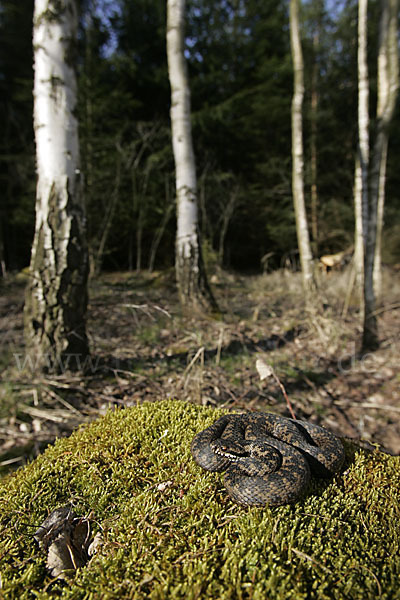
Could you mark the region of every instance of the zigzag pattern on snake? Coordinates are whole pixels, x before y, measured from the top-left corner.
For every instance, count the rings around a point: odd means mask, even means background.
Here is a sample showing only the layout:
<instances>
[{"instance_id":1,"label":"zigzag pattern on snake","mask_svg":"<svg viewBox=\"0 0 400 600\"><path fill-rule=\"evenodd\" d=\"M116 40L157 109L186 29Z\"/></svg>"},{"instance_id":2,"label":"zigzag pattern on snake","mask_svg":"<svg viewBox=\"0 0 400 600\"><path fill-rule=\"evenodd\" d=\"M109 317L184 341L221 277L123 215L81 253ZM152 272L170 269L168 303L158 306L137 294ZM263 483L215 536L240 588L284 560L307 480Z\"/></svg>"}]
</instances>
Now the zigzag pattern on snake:
<instances>
[{"instance_id":1,"label":"zigzag pattern on snake","mask_svg":"<svg viewBox=\"0 0 400 600\"><path fill-rule=\"evenodd\" d=\"M209 427L195 436L191 445L191 451L196 464L211 472L225 471L224 483L230 497L239 504L261 506L265 505L276 506L297 501L304 493L310 480L311 474L321 477L328 477L339 471L344 461L344 449L340 440L324 428L305 421L292 419L268 413L226 414Z\"/></svg>"}]
</instances>

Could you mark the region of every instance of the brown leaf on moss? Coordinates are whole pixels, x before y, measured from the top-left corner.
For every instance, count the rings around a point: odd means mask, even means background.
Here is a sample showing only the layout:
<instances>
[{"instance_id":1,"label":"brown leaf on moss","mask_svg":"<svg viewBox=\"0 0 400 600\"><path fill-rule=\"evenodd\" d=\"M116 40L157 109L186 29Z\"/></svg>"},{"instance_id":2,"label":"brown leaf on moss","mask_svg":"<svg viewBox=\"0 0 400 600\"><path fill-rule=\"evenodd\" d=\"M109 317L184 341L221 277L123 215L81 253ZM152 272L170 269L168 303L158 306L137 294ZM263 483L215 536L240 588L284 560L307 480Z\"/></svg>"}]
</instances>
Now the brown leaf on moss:
<instances>
[{"instance_id":1,"label":"brown leaf on moss","mask_svg":"<svg viewBox=\"0 0 400 600\"><path fill-rule=\"evenodd\" d=\"M56 509L45 519L34 535L35 540L39 543L41 547L47 554L46 566L52 577L64 579L68 571L74 570L85 565L88 559L88 550L90 543L90 525L89 520L85 518L77 517L73 511L71 505L67 505Z\"/></svg>"}]
</instances>

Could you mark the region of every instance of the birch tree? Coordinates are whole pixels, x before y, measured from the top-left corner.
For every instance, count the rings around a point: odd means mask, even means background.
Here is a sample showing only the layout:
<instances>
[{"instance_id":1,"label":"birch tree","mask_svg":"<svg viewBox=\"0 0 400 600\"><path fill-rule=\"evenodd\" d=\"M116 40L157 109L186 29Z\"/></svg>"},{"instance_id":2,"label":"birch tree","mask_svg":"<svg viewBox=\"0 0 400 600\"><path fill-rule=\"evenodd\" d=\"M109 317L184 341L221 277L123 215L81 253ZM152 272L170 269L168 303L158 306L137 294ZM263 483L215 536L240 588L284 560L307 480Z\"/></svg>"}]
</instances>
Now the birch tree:
<instances>
[{"instance_id":1,"label":"birch tree","mask_svg":"<svg viewBox=\"0 0 400 600\"><path fill-rule=\"evenodd\" d=\"M312 7L311 19L312 35L312 56L311 85L310 122L310 179L311 179L310 192L311 200L310 207L312 242L312 251L315 257L318 255L318 239L319 235L318 218L318 206L319 202L318 193L318 169L317 150L318 126L319 96L319 81L321 42L321 32L324 30L322 25L324 16L324 0L317 0Z\"/></svg>"},{"instance_id":2,"label":"birch tree","mask_svg":"<svg viewBox=\"0 0 400 600\"><path fill-rule=\"evenodd\" d=\"M184 32L185 0L167 0L167 46L168 68L171 91L171 120L173 151L175 163L176 181L177 215L176 251L175 261L177 282L181 305L186 306L193 306L204 309L217 309L216 303L209 287L202 259L198 222L197 184L194 152L192 138L190 114L190 94L186 63L184 53Z\"/></svg>"},{"instance_id":3,"label":"birch tree","mask_svg":"<svg viewBox=\"0 0 400 600\"><path fill-rule=\"evenodd\" d=\"M355 162L354 183L353 193L354 203L354 217L355 221L354 240L354 247L353 270L351 286L352 288L355 282L357 292L358 292L361 298L363 293L364 277L364 249L363 226L362 220L363 216L362 209L362 176L360 156L357 150Z\"/></svg>"},{"instance_id":4,"label":"birch tree","mask_svg":"<svg viewBox=\"0 0 400 600\"><path fill-rule=\"evenodd\" d=\"M311 83L311 97L310 126L311 130L310 141L310 155L311 197L311 227L313 242L313 252L318 257L318 196L317 173L317 146L318 120L317 122L319 97L318 90L318 69L317 54L319 42L319 31L318 26L313 36L314 63L312 68Z\"/></svg>"},{"instance_id":5,"label":"birch tree","mask_svg":"<svg viewBox=\"0 0 400 600\"><path fill-rule=\"evenodd\" d=\"M371 202L371 216L369 242L371 246L369 257L371 263L374 256L374 264L368 266L368 278L372 277L371 273L373 269L373 284L377 298L381 295L381 253L385 192L385 184L389 129L394 113L399 85L398 29L398 0L382 0L379 38L378 61L378 88L376 137L371 160L371 177L370 188ZM374 252L372 246L376 246Z\"/></svg>"},{"instance_id":6,"label":"birch tree","mask_svg":"<svg viewBox=\"0 0 400 600\"><path fill-rule=\"evenodd\" d=\"M27 289L25 308L25 332L28 349L32 352L37 367L46 371L81 368L83 359L88 355L88 345L85 327L88 263L85 235L85 221L81 185L78 133L78 126L75 114L77 96L75 70L75 50L77 27L77 12L74 0L35 0L33 40L34 48L34 122L37 166L36 221L30 268L30 282Z\"/></svg>"},{"instance_id":7,"label":"birch tree","mask_svg":"<svg viewBox=\"0 0 400 600\"><path fill-rule=\"evenodd\" d=\"M292 102L292 189L296 222L297 236L303 280L304 291L308 291L314 286L313 263L306 212L304 194L304 166L302 110L304 95L304 67L301 43L299 21L299 0L290 0L290 37L294 77L294 88Z\"/></svg>"},{"instance_id":8,"label":"birch tree","mask_svg":"<svg viewBox=\"0 0 400 600\"><path fill-rule=\"evenodd\" d=\"M397 24L398 0L382 0L379 36L378 65L378 94L376 131L370 166L369 161L368 75L366 61L367 0L359 0L359 134L362 198L362 221L364 260L364 318L362 344L362 350L375 349L379 345L377 319L375 314L376 304L376 292L374 282L374 270L376 283L377 275L380 271L380 244L383 218L384 188L388 141L388 128L393 115L398 87L398 47ZM378 251L379 256L377 267L374 262ZM369 169L370 171L370 186L368 190ZM378 226L378 216L380 221Z\"/></svg>"},{"instance_id":9,"label":"birch tree","mask_svg":"<svg viewBox=\"0 0 400 600\"><path fill-rule=\"evenodd\" d=\"M367 54L367 14L368 0L359 0L358 7L358 37L357 58L358 80L358 144L355 168L354 191L355 231L355 244L354 265L356 281L358 289L364 289L366 233L368 228L368 182L369 160L369 84Z\"/></svg>"}]
</instances>

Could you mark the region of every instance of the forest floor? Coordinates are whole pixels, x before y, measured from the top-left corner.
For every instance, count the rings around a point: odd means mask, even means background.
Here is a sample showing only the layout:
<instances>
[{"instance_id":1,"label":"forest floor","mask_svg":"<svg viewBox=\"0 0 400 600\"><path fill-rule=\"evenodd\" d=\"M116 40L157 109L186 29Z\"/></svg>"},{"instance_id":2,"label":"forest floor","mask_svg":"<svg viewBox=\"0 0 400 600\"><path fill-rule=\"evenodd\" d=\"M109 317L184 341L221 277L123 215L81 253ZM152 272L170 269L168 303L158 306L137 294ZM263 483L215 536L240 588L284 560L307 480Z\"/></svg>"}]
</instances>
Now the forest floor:
<instances>
[{"instance_id":1,"label":"forest floor","mask_svg":"<svg viewBox=\"0 0 400 600\"><path fill-rule=\"evenodd\" d=\"M265 410L289 416L285 392L297 417L321 424L342 436L378 445L386 452L400 455L400 274L388 269L384 274L384 297L377 311L381 344L379 350L361 357L357 352L361 336L361 321L357 303L348 293L349 273L335 273L322 279L316 309L305 307L299 274L284 270L257 276L242 276L225 272L214 273L211 282L223 315L218 319L197 314L183 315L179 306L172 271L152 274L117 273L105 274L91 283L88 328L92 354L84 376L67 372L58 376L44 376L36 373L34 357L25 355L23 339L23 310L24 282L11 278L1 287L0 314L2 380L0 384L0 471L4 473L29 461L58 437L68 435L79 425L94 419L111 408L132 406L142 402L170 398L238 410ZM261 379L255 363L260 359L272 368L274 375Z\"/></svg>"}]
</instances>

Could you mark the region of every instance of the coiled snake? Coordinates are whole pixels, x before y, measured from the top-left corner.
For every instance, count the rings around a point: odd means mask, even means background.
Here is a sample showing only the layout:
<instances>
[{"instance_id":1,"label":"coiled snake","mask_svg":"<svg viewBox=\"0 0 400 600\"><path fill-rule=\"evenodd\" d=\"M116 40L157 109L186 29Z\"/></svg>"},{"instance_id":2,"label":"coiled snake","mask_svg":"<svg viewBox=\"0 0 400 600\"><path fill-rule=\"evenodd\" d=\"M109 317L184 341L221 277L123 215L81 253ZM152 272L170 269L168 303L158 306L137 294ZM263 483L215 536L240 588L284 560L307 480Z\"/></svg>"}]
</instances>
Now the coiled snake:
<instances>
[{"instance_id":1,"label":"coiled snake","mask_svg":"<svg viewBox=\"0 0 400 600\"><path fill-rule=\"evenodd\" d=\"M275 506L295 502L304 492L310 480L311 474L321 477L328 477L340 470L344 460L344 449L340 440L324 428L301 420L296 420L268 413L225 414L209 427L195 436L191 445L191 452L196 463L206 470L213 472L225 471L224 483L230 497L241 505L268 505Z\"/></svg>"}]
</instances>

